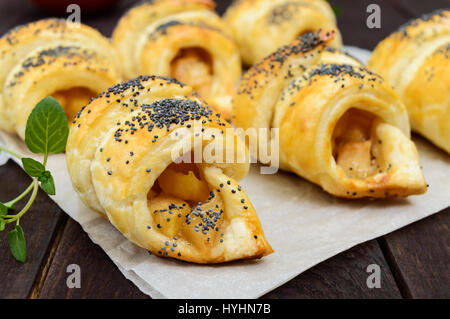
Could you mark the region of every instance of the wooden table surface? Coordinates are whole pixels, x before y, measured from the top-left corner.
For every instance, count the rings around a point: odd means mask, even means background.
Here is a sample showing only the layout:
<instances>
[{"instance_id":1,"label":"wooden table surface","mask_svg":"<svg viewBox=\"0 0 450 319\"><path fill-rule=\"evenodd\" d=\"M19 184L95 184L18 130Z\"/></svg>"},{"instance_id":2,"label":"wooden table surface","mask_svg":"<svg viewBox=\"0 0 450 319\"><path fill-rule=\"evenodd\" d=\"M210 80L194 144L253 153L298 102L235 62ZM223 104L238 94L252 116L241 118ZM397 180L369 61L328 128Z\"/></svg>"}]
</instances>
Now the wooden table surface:
<instances>
[{"instance_id":1,"label":"wooden table surface","mask_svg":"<svg viewBox=\"0 0 450 319\"><path fill-rule=\"evenodd\" d=\"M450 298L450 279L449 275L450 255L449 233L450 221L450 208L437 214L380 238L359 245L326 261L303 273L281 287L267 294L264 298ZM21 222L26 234L28 253L28 261L24 264L15 261L9 252L7 232L0 232L0 298L148 298L124 277L100 247L92 243L85 232L40 190L36 202ZM329 0L339 11L339 26L346 44L371 49L383 38L409 19L441 7L450 7L450 0L360 0L356 1L340 0ZM37 9L27 0L4 1L0 2L0 35L16 25L46 17L48 14ZM15 197L29 185L31 179L14 163L10 161L0 168L0 201L7 201ZM136 1L123 0L115 7L99 15L82 16L82 22L97 28L109 37L120 15ZM372 2L381 6L382 29L367 29L365 22L367 17L366 8ZM78 264L82 269L81 289L68 289L66 283L68 274L66 270L69 264ZM369 289L366 284L368 274L365 269L371 264L378 264L381 268L381 289ZM217 1L219 12L223 12L230 1Z\"/></svg>"}]
</instances>

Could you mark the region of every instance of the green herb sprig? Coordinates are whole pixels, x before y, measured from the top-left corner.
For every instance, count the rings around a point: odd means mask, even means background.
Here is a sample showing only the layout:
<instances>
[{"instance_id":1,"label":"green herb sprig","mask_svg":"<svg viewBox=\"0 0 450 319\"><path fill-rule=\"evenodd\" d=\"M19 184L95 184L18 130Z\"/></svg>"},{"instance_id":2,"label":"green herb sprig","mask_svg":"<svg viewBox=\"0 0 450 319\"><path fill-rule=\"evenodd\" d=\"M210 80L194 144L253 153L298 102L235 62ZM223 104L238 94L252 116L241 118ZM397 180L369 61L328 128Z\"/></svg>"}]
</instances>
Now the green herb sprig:
<instances>
[{"instance_id":1,"label":"green herb sprig","mask_svg":"<svg viewBox=\"0 0 450 319\"><path fill-rule=\"evenodd\" d=\"M25 142L29 150L36 154L43 154L44 158L42 163L31 158L26 158L0 145L0 151L3 151L21 160L26 173L32 177L32 181L26 190L14 199L5 203L0 203L0 231L5 230L7 224L15 223L15 227L10 231L8 236L10 249L12 254L16 260L24 263L27 257L26 242L23 229L20 225L20 220L24 214L28 211L36 198L39 184L48 195L56 195L55 186L53 177L46 167L49 154L55 154L62 153L65 149L69 132L68 120L64 111L58 101L51 97L46 97L37 104L29 116L27 121L25 133ZM18 202L32 192L27 203L18 213L14 214L14 208L17 202Z\"/></svg>"}]
</instances>

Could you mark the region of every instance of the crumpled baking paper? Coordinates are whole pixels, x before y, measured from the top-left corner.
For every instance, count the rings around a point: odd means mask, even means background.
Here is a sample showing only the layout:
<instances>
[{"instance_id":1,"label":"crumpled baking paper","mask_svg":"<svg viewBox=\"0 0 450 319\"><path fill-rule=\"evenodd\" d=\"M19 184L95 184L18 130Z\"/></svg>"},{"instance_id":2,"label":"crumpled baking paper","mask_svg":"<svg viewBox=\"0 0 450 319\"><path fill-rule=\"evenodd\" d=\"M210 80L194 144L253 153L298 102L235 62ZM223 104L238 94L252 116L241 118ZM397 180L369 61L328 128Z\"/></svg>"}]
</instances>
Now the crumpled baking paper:
<instances>
[{"instance_id":1,"label":"crumpled baking paper","mask_svg":"<svg viewBox=\"0 0 450 319\"><path fill-rule=\"evenodd\" d=\"M57 193L51 197L64 211L80 224L94 242L103 248L124 275L142 291L154 298L257 298L272 290L317 264L358 244L386 234L444 209L450 206L450 157L422 138L415 138L426 179L430 185L427 194L406 199L376 200L357 200L353 201L334 198L324 192L318 187L290 173L280 172L275 175L260 175L258 165L253 165L249 174L241 184L254 205L262 223L265 235L276 252L259 260L241 261L220 265L199 265L168 259L161 259L132 244L105 219L88 209L75 194L66 167L64 154L50 156L48 166L54 176ZM34 157L19 138L0 131L0 143L26 156ZM346 48L363 62L370 52L359 49Z\"/></svg>"}]
</instances>

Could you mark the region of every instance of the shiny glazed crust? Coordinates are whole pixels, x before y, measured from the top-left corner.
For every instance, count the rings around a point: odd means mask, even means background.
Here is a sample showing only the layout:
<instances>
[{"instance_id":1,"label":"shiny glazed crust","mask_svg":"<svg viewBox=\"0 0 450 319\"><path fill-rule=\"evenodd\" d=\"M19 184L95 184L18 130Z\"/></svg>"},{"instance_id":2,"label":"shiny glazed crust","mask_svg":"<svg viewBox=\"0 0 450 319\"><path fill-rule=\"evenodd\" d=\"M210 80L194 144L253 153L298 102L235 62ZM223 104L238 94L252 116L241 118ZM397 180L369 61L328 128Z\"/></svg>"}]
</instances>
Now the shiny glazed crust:
<instances>
[{"instance_id":1,"label":"shiny glazed crust","mask_svg":"<svg viewBox=\"0 0 450 319\"><path fill-rule=\"evenodd\" d=\"M14 28L0 39L0 102L0 127L5 130L17 133L23 138L26 122L29 114L37 102L43 98L58 92L75 88L83 88L90 91L96 95L100 93L106 88L120 80L120 76L117 71L118 61L108 40L95 30L85 25L76 26L68 23L64 20L47 19ZM66 110L67 115L77 112ZM79 110L83 104L76 106ZM71 95L78 94L72 91ZM70 98L70 94L66 96Z\"/></svg>"},{"instance_id":2,"label":"shiny glazed crust","mask_svg":"<svg viewBox=\"0 0 450 319\"><path fill-rule=\"evenodd\" d=\"M402 98L408 110L413 129L450 154L450 36L450 13L448 9L434 12L411 21L402 27L379 44L373 53L368 64L369 68L382 75L394 88Z\"/></svg>"},{"instance_id":3,"label":"shiny glazed crust","mask_svg":"<svg viewBox=\"0 0 450 319\"><path fill-rule=\"evenodd\" d=\"M242 128L279 128L279 151L281 168L295 173L319 185L326 191L339 197L354 198L368 197L379 198L420 194L426 191L426 184L421 171L417 152L415 146L409 139L410 130L406 109L396 93L377 75L367 70L355 59L336 50L326 48L326 44L332 37L332 32L322 32L303 36L291 44L281 48L248 71L244 76L234 101L234 126ZM362 149L366 146L372 147L369 162L373 173L362 178L356 178L352 175L361 164L355 154L355 150L365 155ZM367 136L355 141L352 136L346 136L346 128L357 127L364 116L368 119ZM341 156L351 165L342 166L332 154L339 151L339 140L351 139L353 143L341 143L346 154ZM344 113L348 115L349 120L336 131ZM353 114L346 112L352 110Z\"/></svg>"},{"instance_id":4,"label":"shiny glazed crust","mask_svg":"<svg viewBox=\"0 0 450 319\"><path fill-rule=\"evenodd\" d=\"M108 218L111 223L131 241L159 256L168 257L199 263L218 263L241 259L259 258L273 251L264 236L262 228L251 202L237 182L247 174L249 167L248 162L238 164L198 163L197 167L199 176L194 178L186 173L176 175L173 162L173 152L183 144L194 139L192 148L199 143L205 147L217 139L219 135L229 136L242 144L227 122L209 108L190 87L184 85L173 79L153 76L143 76L114 86L87 105L78 115L70 133L67 148L67 166L74 186L85 204ZM201 201L192 202L186 199L198 183L206 184L209 195ZM197 125L222 131L212 137L195 140ZM193 183L181 183L190 176ZM171 193L177 191L181 194L177 197ZM164 183L171 183L170 188L164 187ZM184 135L177 135L181 128ZM163 177L172 174L168 180ZM243 149L236 147L235 151Z\"/></svg>"},{"instance_id":5,"label":"shiny glazed crust","mask_svg":"<svg viewBox=\"0 0 450 319\"><path fill-rule=\"evenodd\" d=\"M172 76L172 63L184 49L194 48L203 50L208 56L211 76L204 80L208 85L207 89L201 94L213 108L228 118L231 113L231 100L237 83L241 75L241 60L237 46L218 15L213 10L215 2L207 0L156 0L151 2L142 4L131 9L121 18L113 33L112 41L122 61L124 77L132 78L142 74L148 74L164 76ZM190 82L179 78L179 80L193 86ZM204 77L203 73L196 77Z\"/></svg>"},{"instance_id":6,"label":"shiny glazed crust","mask_svg":"<svg viewBox=\"0 0 450 319\"><path fill-rule=\"evenodd\" d=\"M231 28L233 35L238 43L243 61L248 65L252 65L260 61L266 56L278 49L278 48L291 42L297 37L305 33L321 30L327 30L334 29L336 33L331 45L339 48L342 44L341 37L337 29L335 15L330 5L324 0L236 0L228 9L225 15L225 21Z\"/></svg>"}]
</instances>

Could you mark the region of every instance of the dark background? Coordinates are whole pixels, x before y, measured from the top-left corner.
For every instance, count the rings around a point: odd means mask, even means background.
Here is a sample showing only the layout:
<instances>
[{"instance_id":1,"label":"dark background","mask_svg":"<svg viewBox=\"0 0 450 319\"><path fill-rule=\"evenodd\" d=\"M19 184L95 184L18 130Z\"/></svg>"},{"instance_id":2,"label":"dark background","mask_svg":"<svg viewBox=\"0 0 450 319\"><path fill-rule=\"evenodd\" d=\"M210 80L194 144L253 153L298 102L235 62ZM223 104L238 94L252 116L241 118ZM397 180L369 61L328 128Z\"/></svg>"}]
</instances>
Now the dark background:
<instances>
[{"instance_id":1,"label":"dark background","mask_svg":"<svg viewBox=\"0 0 450 319\"><path fill-rule=\"evenodd\" d=\"M343 35L345 44L358 46L364 48L373 49L379 41L385 37L402 24L412 18L439 8L450 8L450 0L328 0L338 13L339 28ZM33 1L49 3L61 3L65 2L72 3L83 2L87 3L98 2L110 2L106 9L100 12L89 13L82 9L82 22L98 29L106 36L110 36L115 25L120 16L129 8L140 1L135 0L34 0L0 0L0 34L4 33L12 27L21 24L51 16L68 17L64 12L58 14L37 8ZM382 29L367 29L366 24L367 13L366 9L368 5L374 3L380 5L382 14ZM216 11L222 14L232 0L216 0Z\"/></svg>"},{"instance_id":2,"label":"dark background","mask_svg":"<svg viewBox=\"0 0 450 319\"><path fill-rule=\"evenodd\" d=\"M450 262L450 245L449 240L450 208L442 212L387 235L357 246L328 260L305 272L281 287L266 295L267 298L450 298L450 279L448 269ZM148 298L124 277L104 252L89 239L86 233L40 190L36 201L21 223L26 235L29 256L27 263L22 264L14 260L9 251L7 232L0 233L0 298ZM370 49L399 26L412 18L439 8L450 7L450 0L329 0L338 13L339 27L343 35L345 44ZM59 15L37 8L30 0L0 0L0 35L14 26L47 17ZM103 11L89 14L81 6L82 22L98 29L106 36L110 36L115 24L123 13L137 1L123 0ZM14 162L10 161L0 168L0 201L7 201L21 193L32 181ZM366 7L372 3L380 4L381 9L382 29L367 29L366 24ZM77 264L82 268L81 289L68 289L66 285L66 267L70 264ZM368 289L366 283L367 276L366 267L374 263L381 266L382 276L380 289ZM216 1L218 12L223 13L230 1ZM68 14L58 14L64 18Z\"/></svg>"}]
</instances>

